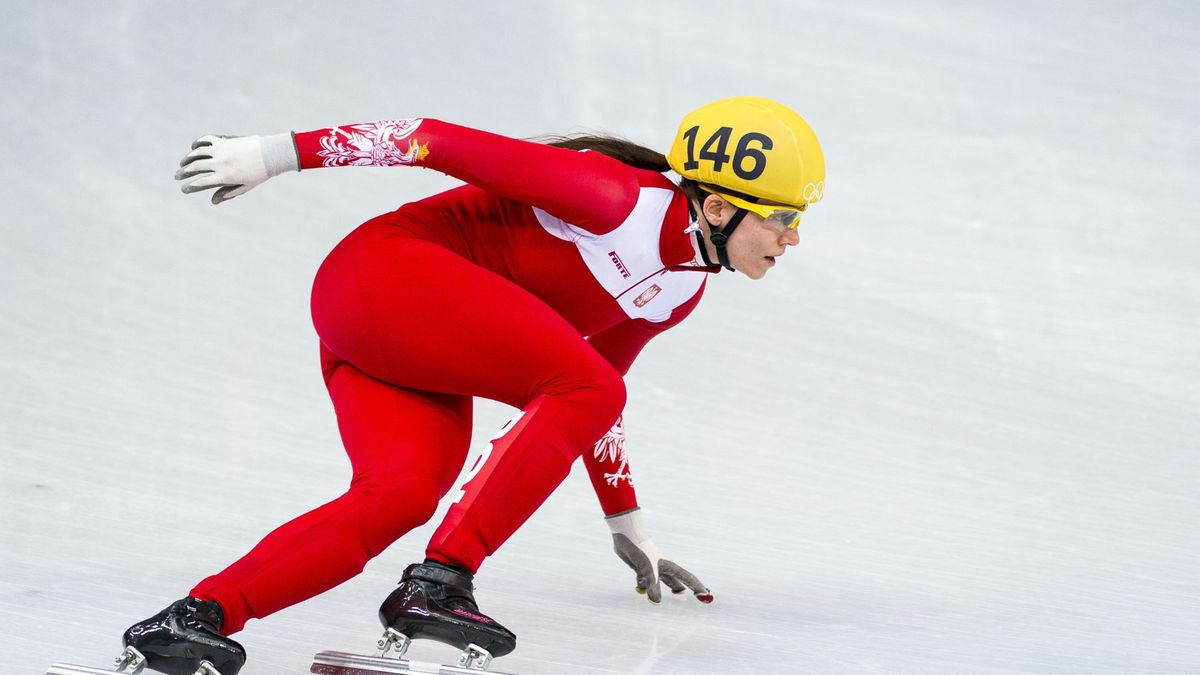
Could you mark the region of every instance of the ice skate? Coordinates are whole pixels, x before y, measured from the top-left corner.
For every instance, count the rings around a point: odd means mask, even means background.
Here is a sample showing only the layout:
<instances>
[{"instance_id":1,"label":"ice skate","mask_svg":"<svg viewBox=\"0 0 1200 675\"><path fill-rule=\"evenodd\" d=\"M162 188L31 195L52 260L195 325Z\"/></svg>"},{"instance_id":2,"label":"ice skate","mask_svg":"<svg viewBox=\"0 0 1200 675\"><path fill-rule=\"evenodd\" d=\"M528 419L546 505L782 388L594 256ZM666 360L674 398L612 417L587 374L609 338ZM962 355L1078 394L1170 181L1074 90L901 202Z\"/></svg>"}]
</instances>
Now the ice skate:
<instances>
[{"instance_id":1,"label":"ice skate","mask_svg":"<svg viewBox=\"0 0 1200 675\"><path fill-rule=\"evenodd\" d=\"M348 675L368 672L404 675L409 673L478 674L489 666L492 659L512 652L516 645L515 635L479 611L473 597L472 576L467 572L434 562L410 565L405 571L399 586L386 598L379 610L379 617L386 630L377 643L378 651L374 657L337 652L322 652L316 655L310 671L324 675ZM455 666L404 660L404 656L413 640L434 640L463 650Z\"/></svg>"},{"instance_id":2,"label":"ice skate","mask_svg":"<svg viewBox=\"0 0 1200 675\"><path fill-rule=\"evenodd\" d=\"M53 664L46 675L110 675L115 672L134 675L147 668L169 675L236 675L246 661L245 652L241 645L219 633L222 617L220 607L215 603L194 598L184 598L174 603L156 615L132 626L125 632L123 639L126 649L115 661L114 670L108 670L62 664Z\"/></svg>"}]
</instances>

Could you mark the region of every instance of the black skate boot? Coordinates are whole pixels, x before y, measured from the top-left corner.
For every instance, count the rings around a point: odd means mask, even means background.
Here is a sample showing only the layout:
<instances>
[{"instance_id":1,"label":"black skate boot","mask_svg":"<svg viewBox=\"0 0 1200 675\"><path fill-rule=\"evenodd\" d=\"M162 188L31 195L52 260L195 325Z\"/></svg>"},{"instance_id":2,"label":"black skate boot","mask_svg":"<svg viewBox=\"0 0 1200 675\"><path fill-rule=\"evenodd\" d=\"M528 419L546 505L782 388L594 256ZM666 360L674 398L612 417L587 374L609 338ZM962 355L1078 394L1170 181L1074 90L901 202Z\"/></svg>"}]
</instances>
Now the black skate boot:
<instances>
[{"instance_id":1,"label":"black skate boot","mask_svg":"<svg viewBox=\"0 0 1200 675\"><path fill-rule=\"evenodd\" d=\"M246 655L242 645L218 633L224 618L218 603L188 597L178 601L154 616L132 626L124 633L123 640L126 647L135 649L144 657L148 668L172 675L192 675L199 673L206 675L235 675L245 663Z\"/></svg>"},{"instance_id":2,"label":"black skate boot","mask_svg":"<svg viewBox=\"0 0 1200 675\"><path fill-rule=\"evenodd\" d=\"M491 658L505 655L515 650L516 638L513 633L480 612L473 597L472 575L463 570L434 562L409 565L405 571L399 586L384 601L379 611L379 617L385 628L412 639L432 639L464 650L464 657L469 663L468 646L473 644L489 653L479 661L484 667Z\"/></svg>"}]
</instances>

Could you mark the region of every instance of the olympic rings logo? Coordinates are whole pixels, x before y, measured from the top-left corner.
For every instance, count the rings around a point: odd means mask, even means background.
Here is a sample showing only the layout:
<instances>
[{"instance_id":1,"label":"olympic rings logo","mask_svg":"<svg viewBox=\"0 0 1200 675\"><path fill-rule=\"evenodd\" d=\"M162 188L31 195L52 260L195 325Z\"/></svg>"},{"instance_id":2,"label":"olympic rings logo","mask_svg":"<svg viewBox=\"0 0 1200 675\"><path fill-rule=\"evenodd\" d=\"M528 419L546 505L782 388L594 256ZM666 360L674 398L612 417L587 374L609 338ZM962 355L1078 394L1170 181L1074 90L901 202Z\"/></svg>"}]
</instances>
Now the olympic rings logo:
<instances>
[{"instance_id":1,"label":"olympic rings logo","mask_svg":"<svg viewBox=\"0 0 1200 675\"><path fill-rule=\"evenodd\" d=\"M803 190L803 197L806 202L815 202L821 200L823 196L824 182L819 180L819 182L806 184Z\"/></svg>"}]
</instances>

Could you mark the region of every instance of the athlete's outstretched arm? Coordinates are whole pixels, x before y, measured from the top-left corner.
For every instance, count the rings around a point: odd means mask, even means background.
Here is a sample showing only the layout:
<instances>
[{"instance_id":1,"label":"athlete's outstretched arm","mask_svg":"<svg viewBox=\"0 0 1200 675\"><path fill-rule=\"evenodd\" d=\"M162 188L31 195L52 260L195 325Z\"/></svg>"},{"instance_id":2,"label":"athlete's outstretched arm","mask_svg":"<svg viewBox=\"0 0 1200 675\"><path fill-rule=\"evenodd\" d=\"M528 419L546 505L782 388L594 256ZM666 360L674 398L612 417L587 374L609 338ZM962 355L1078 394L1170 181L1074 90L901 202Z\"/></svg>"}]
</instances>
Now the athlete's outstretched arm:
<instances>
[{"instance_id":1,"label":"athlete's outstretched arm","mask_svg":"<svg viewBox=\"0 0 1200 675\"><path fill-rule=\"evenodd\" d=\"M239 137L206 136L196 140L176 175L188 193L217 187L212 203L219 203L239 195L270 178L286 171L345 166L393 166L414 165L434 169L482 188L545 210L558 218L600 235L620 226L635 205L639 192L635 169L596 152L579 152L481 131L432 119L412 118L352 124L292 134Z\"/></svg>"},{"instance_id":2,"label":"athlete's outstretched arm","mask_svg":"<svg viewBox=\"0 0 1200 675\"><path fill-rule=\"evenodd\" d=\"M667 584L676 595L690 589L700 601L707 603L713 600L712 592L694 575L674 562L659 549L643 527L625 448L623 415L590 452L584 452L584 463L612 533L615 553L636 573L638 593L645 593L652 602L657 603L661 600L659 581ZM696 295L675 310L667 321L655 323L642 319L626 320L589 338L589 343L624 376L650 339L683 320L695 307L703 291L702 286Z\"/></svg>"},{"instance_id":3,"label":"athlete's outstretched arm","mask_svg":"<svg viewBox=\"0 0 1200 675\"><path fill-rule=\"evenodd\" d=\"M640 190L634 170L616 160L594 152L580 152L502 136L429 118L380 121L331 128L295 134L301 169L353 165L383 166L414 165L434 169L489 191L538 207L561 219L595 233L604 234L621 224L635 205Z\"/></svg>"}]
</instances>

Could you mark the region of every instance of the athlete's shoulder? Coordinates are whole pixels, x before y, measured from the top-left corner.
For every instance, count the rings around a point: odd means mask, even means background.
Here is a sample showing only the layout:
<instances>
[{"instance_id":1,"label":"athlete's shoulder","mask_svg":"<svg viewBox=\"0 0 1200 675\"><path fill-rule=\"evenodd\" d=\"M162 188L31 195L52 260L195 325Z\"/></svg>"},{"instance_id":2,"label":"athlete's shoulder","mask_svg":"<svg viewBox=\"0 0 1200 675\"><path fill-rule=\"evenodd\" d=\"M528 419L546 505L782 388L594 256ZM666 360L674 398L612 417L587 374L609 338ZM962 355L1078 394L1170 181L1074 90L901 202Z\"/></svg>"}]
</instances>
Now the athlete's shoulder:
<instances>
[{"instance_id":1,"label":"athlete's shoulder","mask_svg":"<svg viewBox=\"0 0 1200 675\"><path fill-rule=\"evenodd\" d=\"M633 167L629 167L634 173L640 188L657 188L669 190L675 193L680 192L679 187L663 173L657 171Z\"/></svg>"},{"instance_id":2,"label":"athlete's shoulder","mask_svg":"<svg viewBox=\"0 0 1200 675\"><path fill-rule=\"evenodd\" d=\"M598 167L602 166L607 172L611 172L632 180L634 185L638 188L654 187L678 191L678 186L663 173L655 170L636 167L626 163L616 158L595 150L585 149L577 151L591 159Z\"/></svg>"}]
</instances>

